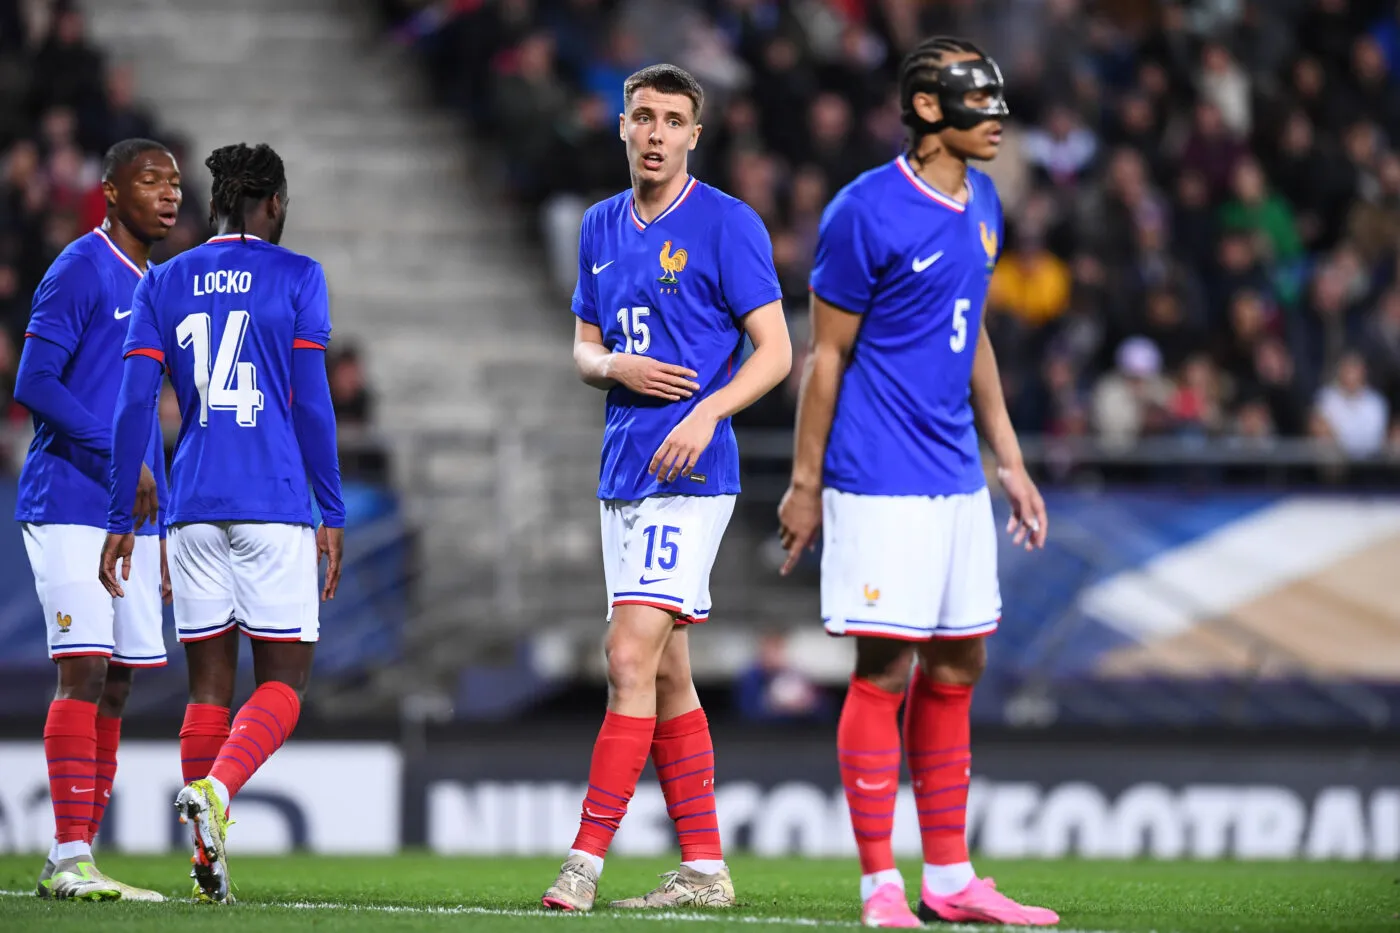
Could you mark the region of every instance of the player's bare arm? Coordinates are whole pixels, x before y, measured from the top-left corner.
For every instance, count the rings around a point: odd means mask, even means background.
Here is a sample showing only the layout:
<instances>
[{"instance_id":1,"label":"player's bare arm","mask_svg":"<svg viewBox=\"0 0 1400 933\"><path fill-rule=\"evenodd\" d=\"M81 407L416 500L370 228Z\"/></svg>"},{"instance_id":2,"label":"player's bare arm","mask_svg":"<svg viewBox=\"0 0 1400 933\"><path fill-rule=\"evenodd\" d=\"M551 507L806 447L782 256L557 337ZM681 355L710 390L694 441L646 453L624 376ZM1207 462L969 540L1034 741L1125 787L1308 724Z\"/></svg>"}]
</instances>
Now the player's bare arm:
<instances>
[{"instance_id":1,"label":"player's bare arm","mask_svg":"<svg viewBox=\"0 0 1400 933\"><path fill-rule=\"evenodd\" d=\"M811 301L811 332L809 352L804 367L798 398L793 467L790 485L779 505L780 536L787 557L780 571L784 575L789 573L805 548L813 547L822 519L821 491L822 485L822 467L840 385L860 328L860 316L841 309L813 294Z\"/></svg>"},{"instance_id":2,"label":"player's bare arm","mask_svg":"<svg viewBox=\"0 0 1400 933\"><path fill-rule=\"evenodd\" d=\"M156 481L154 475L149 466L143 463L140 471L133 514L135 521L135 528L139 530L148 522L155 526L159 519L159 505Z\"/></svg>"},{"instance_id":3,"label":"player's bare arm","mask_svg":"<svg viewBox=\"0 0 1400 933\"><path fill-rule=\"evenodd\" d=\"M100 559L99 578L104 587L112 597L121 598L125 595L121 582L130 578L132 554L134 549L135 537L134 533L107 533ZM122 564L119 577L117 566L119 560Z\"/></svg>"},{"instance_id":4,"label":"player's bare arm","mask_svg":"<svg viewBox=\"0 0 1400 933\"><path fill-rule=\"evenodd\" d=\"M327 561L325 581L321 598L323 602L334 598L340 577L344 537L344 528L329 528L323 524L318 527L316 534L318 557L325 557Z\"/></svg>"},{"instance_id":5,"label":"player's bare arm","mask_svg":"<svg viewBox=\"0 0 1400 933\"><path fill-rule=\"evenodd\" d=\"M645 356L612 352L605 345L601 329L597 325L577 320L574 347L574 358L581 380L590 386L605 390L621 385L636 393L673 401L688 399L699 389L695 371L679 365L664 363Z\"/></svg>"},{"instance_id":6,"label":"player's bare arm","mask_svg":"<svg viewBox=\"0 0 1400 933\"><path fill-rule=\"evenodd\" d=\"M1043 548L1048 534L1048 519L1043 498L1026 470L1020 446L1007 409L994 350L984 323L980 329L971 378L971 401L979 433L990 446L997 461L998 477L1012 507L1012 515L1007 526L1007 532L1014 535L1014 542L1029 549Z\"/></svg>"},{"instance_id":7,"label":"player's bare arm","mask_svg":"<svg viewBox=\"0 0 1400 933\"><path fill-rule=\"evenodd\" d=\"M791 368L791 341L781 303L774 301L751 312L744 319L744 329L755 349L728 384L700 402L669 434L652 459L649 471L669 481L688 475L711 440L719 422L750 406L785 379Z\"/></svg>"}]
</instances>

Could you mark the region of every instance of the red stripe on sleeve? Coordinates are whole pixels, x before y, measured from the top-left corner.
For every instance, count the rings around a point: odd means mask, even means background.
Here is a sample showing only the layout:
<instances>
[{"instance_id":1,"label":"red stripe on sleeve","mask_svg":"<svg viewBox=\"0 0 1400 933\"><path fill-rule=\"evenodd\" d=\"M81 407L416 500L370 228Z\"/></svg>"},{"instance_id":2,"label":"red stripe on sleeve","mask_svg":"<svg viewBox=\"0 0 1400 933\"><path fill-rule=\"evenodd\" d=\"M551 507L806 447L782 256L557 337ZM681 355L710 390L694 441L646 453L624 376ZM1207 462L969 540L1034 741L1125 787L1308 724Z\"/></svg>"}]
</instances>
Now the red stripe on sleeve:
<instances>
[{"instance_id":1,"label":"red stripe on sleeve","mask_svg":"<svg viewBox=\"0 0 1400 933\"><path fill-rule=\"evenodd\" d=\"M151 348L135 348L125 354L124 358L128 358L134 356L143 356L148 357L164 365L165 360L164 353L159 350Z\"/></svg>"},{"instance_id":2,"label":"red stripe on sleeve","mask_svg":"<svg viewBox=\"0 0 1400 933\"><path fill-rule=\"evenodd\" d=\"M298 338L293 341L293 349L307 349L326 350L325 345L305 339Z\"/></svg>"}]
</instances>

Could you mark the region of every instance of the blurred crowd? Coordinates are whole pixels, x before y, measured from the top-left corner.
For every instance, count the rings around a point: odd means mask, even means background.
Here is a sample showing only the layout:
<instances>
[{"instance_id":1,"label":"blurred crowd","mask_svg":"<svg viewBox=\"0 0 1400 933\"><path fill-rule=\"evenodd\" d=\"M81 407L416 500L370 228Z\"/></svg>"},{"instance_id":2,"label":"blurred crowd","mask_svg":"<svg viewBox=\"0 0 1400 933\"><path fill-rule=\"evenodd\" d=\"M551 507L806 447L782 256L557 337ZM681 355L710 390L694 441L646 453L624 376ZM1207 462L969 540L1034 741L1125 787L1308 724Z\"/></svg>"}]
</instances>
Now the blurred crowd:
<instances>
[{"instance_id":1,"label":"blurred crowd","mask_svg":"<svg viewBox=\"0 0 1400 933\"><path fill-rule=\"evenodd\" d=\"M397 37L421 50L437 94L498 145L502 177L517 203L535 217L561 288L572 288L577 221L585 205L628 186L617 122L623 77L644 64L668 60L695 72L709 95L693 172L748 202L768 223L794 331L803 334L807 279L821 210L838 188L904 148L894 79L902 52L927 34L953 33L977 40L1004 67L1012 116L1000 158L986 167L998 183L1008 217L1005 253L991 285L988 319L1017 423L1023 431L1130 446L1142 437L1223 438L1234 444L1267 446L1280 437L1313 436L1361 458L1400 442L1392 412L1400 411L1400 4L1393 0L924 0L379 0ZM798 366L791 384L747 415L750 425L790 427Z\"/></svg>"}]
</instances>

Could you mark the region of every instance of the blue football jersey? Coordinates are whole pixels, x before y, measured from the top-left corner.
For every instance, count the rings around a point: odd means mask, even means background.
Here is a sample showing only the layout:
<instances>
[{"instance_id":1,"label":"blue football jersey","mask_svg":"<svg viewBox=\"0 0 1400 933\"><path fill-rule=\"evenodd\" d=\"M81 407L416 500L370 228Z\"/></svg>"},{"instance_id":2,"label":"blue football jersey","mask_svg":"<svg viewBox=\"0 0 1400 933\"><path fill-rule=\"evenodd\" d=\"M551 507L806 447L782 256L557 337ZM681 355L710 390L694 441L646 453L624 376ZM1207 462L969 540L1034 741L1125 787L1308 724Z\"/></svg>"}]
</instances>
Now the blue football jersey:
<instances>
[{"instance_id":1,"label":"blue football jersey","mask_svg":"<svg viewBox=\"0 0 1400 933\"><path fill-rule=\"evenodd\" d=\"M61 378L65 387L102 424L111 425L122 378L122 347L132 315L133 295L144 273L100 228L72 242L51 265L35 292L26 336L55 343L71 355ZM71 524L105 527L108 495L105 485L75 465L84 459L98 459L35 417L35 433L20 475L15 518L22 522ZM162 441L157 420L153 419L144 463L163 481ZM154 534L160 529L147 523L139 533Z\"/></svg>"},{"instance_id":2,"label":"blue football jersey","mask_svg":"<svg viewBox=\"0 0 1400 933\"><path fill-rule=\"evenodd\" d=\"M312 524L311 500L306 471L291 416L292 356L295 347L327 347L331 331L326 280L319 262L251 236L220 235L158 267L138 288L124 355L143 354L165 363L179 401L182 425L172 465L168 523L251 521Z\"/></svg>"},{"instance_id":3,"label":"blue football jersey","mask_svg":"<svg viewBox=\"0 0 1400 933\"><path fill-rule=\"evenodd\" d=\"M853 353L842 380L824 462L824 486L856 494L940 496L973 492L986 485L970 399L970 380L988 284L1001 249L1003 226L1002 207L990 177L972 168L967 173L968 202L961 204L927 185L903 157L862 175L837 194L823 214L811 281L812 292L828 303L863 317Z\"/></svg>"},{"instance_id":4,"label":"blue football jersey","mask_svg":"<svg viewBox=\"0 0 1400 933\"><path fill-rule=\"evenodd\" d=\"M583 218L579 248L579 276L572 302L574 315L601 328L605 345L613 352L634 353L696 371L700 390L689 399L673 402L634 393L619 385L608 391L598 498L634 500L660 494L710 495L733 494L740 490L737 445L729 419L722 421L689 476L667 483L648 473L650 462L668 434L703 399L727 385L737 367L745 338L742 321L746 314L781 298L769 236L759 216L742 202L692 178L672 204L647 224L637 215L630 190L592 206Z\"/></svg>"}]
</instances>

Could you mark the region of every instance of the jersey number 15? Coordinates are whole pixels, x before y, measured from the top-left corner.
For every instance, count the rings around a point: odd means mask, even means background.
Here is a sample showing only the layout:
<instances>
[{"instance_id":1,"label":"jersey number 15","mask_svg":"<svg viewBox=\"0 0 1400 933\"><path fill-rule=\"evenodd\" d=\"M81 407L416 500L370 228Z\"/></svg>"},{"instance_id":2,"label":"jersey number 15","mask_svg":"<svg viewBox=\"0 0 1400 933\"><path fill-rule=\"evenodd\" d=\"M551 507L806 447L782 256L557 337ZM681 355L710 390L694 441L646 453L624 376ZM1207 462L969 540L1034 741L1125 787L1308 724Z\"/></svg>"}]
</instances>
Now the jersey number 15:
<instances>
[{"instance_id":1,"label":"jersey number 15","mask_svg":"<svg viewBox=\"0 0 1400 933\"><path fill-rule=\"evenodd\" d=\"M264 408L264 395L258 390L256 369L253 363L238 360L251 319L247 310L230 311L211 367L212 325L210 315L202 312L189 314L180 323L176 331L180 348L191 348L193 353L193 377L200 399L200 426L207 426L210 410L234 411L238 426L256 427L257 413Z\"/></svg>"}]
</instances>

